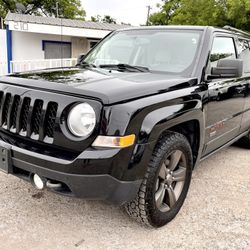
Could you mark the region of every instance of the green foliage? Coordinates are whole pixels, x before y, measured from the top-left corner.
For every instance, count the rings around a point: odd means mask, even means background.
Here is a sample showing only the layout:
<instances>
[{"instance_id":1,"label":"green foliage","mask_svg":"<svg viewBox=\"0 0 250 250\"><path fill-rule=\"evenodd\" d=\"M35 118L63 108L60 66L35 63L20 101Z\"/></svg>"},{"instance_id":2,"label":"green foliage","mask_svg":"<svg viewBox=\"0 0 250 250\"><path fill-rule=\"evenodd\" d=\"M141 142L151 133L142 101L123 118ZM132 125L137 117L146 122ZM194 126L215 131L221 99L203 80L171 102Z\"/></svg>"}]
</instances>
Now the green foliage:
<instances>
[{"instance_id":1,"label":"green foliage","mask_svg":"<svg viewBox=\"0 0 250 250\"><path fill-rule=\"evenodd\" d=\"M116 20L110 16L109 15L105 15L102 20L103 23L111 23L116 24Z\"/></svg>"},{"instance_id":2,"label":"green foliage","mask_svg":"<svg viewBox=\"0 0 250 250\"><path fill-rule=\"evenodd\" d=\"M99 15L95 16L91 16L91 20L89 21L95 22L110 23L116 24L116 20L110 16L109 15L105 15L102 17Z\"/></svg>"},{"instance_id":3,"label":"green foliage","mask_svg":"<svg viewBox=\"0 0 250 250\"><path fill-rule=\"evenodd\" d=\"M16 3L21 3L26 7L26 11L22 13L28 14L32 14L48 16L54 17L57 15L56 6L56 2L58 2L59 10L59 14L61 17L74 19L75 18L84 19L84 18L86 14L84 10L81 5L81 1L79 0L42 0L44 1L38 0L0 0L0 17L5 17L8 11L15 12L17 12L16 5Z\"/></svg>"},{"instance_id":4,"label":"green foliage","mask_svg":"<svg viewBox=\"0 0 250 250\"><path fill-rule=\"evenodd\" d=\"M0 18L4 18L6 16L6 12L5 8L1 5L1 0L0 1Z\"/></svg>"},{"instance_id":5,"label":"green foliage","mask_svg":"<svg viewBox=\"0 0 250 250\"><path fill-rule=\"evenodd\" d=\"M226 17L227 17L228 23L228 24L237 28L239 28L250 31L250 0L236 0L238 1L232 0L227 0L227 7L228 9Z\"/></svg>"},{"instance_id":6,"label":"green foliage","mask_svg":"<svg viewBox=\"0 0 250 250\"><path fill-rule=\"evenodd\" d=\"M218 8L215 8L215 1L213 0L182 0L180 8L177 9L171 21L172 24L184 24L197 25L213 25L219 21L217 12L221 10L218 10Z\"/></svg>"},{"instance_id":7,"label":"green foliage","mask_svg":"<svg viewBox=\"0 0 250 250\"><path fill-rule=\"evenodd\" d=\"M89 21L96 22L101 22L101 16L99 15L95 16L91 16L91 20Z\"/></svg>"},{"instance_id":8,"label":"green foliage","mask_svg":"<svg viewBox=\"0 0 250 250\"><path fill-rule=\"evenodd\" d=\"M170 0L166 1L162 0L163 4L162 5L158 4L158 8L160 8L160 11L151 15L149 20L151 24L158 25L167 25L171 23L172 18L176 11L180 6L180 1L182 0Z\"/></svg>"},{"instance_id":9,"label":"green foliage","mask_svg":"<svg viewBox=\"0 0 250 250\"><path fill-rule=\"evenodd\" d=\"M250 0L164 0L160 6L159 4L159 12L155 13L150 16L150 23L154 25L172 24L191 25L211 25L221 27L225 25L229 25L241 29L250 31Z\"/></svg>"},{"instance_id":10,"label":"green foliage","mask_svg":"<svg viewBox=\"0 0 250 250\"><path fill-rule=\"evenodd\" d=\"M219 61L221 59L227 58L231 56L233 54L227 54L223 53L225 54L217 53L219 54L211 54L210 59L211 62Z\"/></svg>"}]
</instances>

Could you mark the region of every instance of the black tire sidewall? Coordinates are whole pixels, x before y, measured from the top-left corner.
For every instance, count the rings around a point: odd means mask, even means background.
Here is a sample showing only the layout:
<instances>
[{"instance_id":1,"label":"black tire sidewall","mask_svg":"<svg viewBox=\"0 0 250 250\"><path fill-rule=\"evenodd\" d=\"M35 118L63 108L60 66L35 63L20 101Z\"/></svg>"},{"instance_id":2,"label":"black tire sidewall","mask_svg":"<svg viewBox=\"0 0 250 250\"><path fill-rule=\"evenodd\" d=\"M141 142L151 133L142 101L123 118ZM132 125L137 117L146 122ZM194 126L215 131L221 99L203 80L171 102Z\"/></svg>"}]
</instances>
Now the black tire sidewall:
<instances>
[{"instance_id":1,"label":"black tire sidewall","mask_svg":"<svg viewBox=\"0 0 250 250\"><path fill-rule=\"evenodd\" d=\"M193 164L192 151L189 144L187 140L183 135L175 133L174 135L174 139L170 140L162 141L159 147L157 147L156 151L150 163L152 171L150 173L148 179L146 197L146 203L148 208L149 222L153 227L159 227L164 225L172 220L178 213L182 206L184 202L190 185L192 173ZM174 206L171 210L167 212L163 212L158 209L155 202L155 190L156 182L158 178L160 169L163 163L167 156L174 152L176 150L181 150L184 154L186 158L187 164L187 168L185 181L183 189L181 194L178 200Z\"/></svg>"}]
</instances>

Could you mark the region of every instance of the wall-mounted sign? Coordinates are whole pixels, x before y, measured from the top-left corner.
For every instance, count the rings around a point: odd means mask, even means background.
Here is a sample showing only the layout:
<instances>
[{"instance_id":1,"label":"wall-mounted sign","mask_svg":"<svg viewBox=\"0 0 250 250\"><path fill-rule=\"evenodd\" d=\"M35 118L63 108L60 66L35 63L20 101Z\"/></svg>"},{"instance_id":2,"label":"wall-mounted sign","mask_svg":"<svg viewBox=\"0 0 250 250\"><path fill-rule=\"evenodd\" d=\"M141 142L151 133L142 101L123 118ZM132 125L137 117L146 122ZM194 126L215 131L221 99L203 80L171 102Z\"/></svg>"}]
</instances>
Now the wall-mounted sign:
<instances>
[{"instance_id":1,"label":"wall-mounted sign","mask_svg":"<svg viewBox=\"0 0 250 250\"><path fill-rule=\"evenodd\" d=\"M22 22L14 22L14 29L17 30L24 31L28 31L29 29L28 23Z\"/></svg>"}]
</instances>

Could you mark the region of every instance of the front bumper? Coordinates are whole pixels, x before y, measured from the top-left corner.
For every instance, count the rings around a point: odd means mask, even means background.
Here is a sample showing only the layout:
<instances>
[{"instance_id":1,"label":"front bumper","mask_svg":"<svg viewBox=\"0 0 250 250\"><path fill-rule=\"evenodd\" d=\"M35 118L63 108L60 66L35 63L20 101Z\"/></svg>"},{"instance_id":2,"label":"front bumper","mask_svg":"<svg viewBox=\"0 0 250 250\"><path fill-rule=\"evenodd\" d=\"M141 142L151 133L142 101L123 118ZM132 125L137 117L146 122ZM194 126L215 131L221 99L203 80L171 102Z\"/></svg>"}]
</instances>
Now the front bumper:
<instances>
[{"instance_id":1,"label":"front bumper","mask_svg":"<svg viewBox=\"0 0 250 250\"><path fill-rule=\"evenodd\" d=\"M117 178L108 173L103 172L102 174L98 173L86 174L84 168L88 169L92 161L97 165L103 166L105 161L108 164L112 164L113 160L117 154L120 154L119 150L115 149L99 151L99 154L90 150L84 151L79 157L79 158L72 162L32 152L7 144L4 142L0 141L0 143L4 148L8 148L10 152L9 167L8 172L13 175L26 180L32 182L32 176L36 174L43 178L43 180L61 184L60 188L53 188L49 187L50 190L60 194L78 197L81 198L95 200L104 200L117 205L121 205L135 198L140 186L142 180L128 180L124 181Z\"/></svg>"}]
</instances>

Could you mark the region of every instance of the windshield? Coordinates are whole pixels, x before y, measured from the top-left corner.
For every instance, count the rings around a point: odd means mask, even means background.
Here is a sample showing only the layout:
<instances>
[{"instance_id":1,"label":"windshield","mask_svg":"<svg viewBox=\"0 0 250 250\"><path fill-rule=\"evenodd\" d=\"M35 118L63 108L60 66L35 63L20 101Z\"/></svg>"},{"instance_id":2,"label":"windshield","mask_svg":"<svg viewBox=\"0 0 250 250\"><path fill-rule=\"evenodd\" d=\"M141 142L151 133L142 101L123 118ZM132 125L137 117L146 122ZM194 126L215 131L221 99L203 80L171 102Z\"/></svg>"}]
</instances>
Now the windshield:
<instances>
[{"instance_id":1,"label":"windshield","mask_svg":"<svg viewBox=\"0 0 250 250\"><path fill-rule=\"evenodd\" d=\"M174 74L187 74L192 70L194 61L200 41L201 32L197 31L179 30L145 30L133 30L119 31L114 33L105 39L87 55L83 63L86 63L97 67L101 67L107 65L117 65L121 64L134 66L138 66L147 68L151 71L157 71L166 72Z\"/></svg>"}]
</instances>

